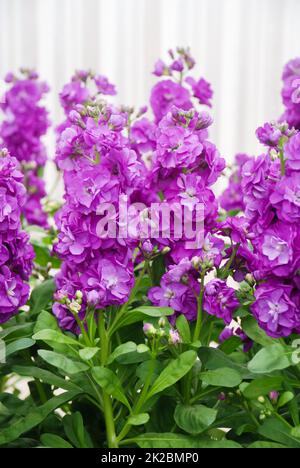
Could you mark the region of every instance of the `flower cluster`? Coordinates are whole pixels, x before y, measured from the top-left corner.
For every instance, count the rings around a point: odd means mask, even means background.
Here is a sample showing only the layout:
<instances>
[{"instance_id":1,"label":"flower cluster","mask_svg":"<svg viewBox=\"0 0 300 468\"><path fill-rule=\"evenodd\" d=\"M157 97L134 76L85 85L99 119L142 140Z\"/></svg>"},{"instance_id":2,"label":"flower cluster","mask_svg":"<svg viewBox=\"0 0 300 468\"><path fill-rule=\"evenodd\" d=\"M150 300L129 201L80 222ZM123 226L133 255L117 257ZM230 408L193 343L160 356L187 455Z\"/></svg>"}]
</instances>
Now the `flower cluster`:
<instances>
[{"instance_id":1,"label":"flower cluster","mask_svg":"<svg viewBox=\"0 0 300 468\"><path fill-rule=\"evenodd\" d=\"M281 118L281 121L286 121L292 129L293 126L300 131L300 58L296 58L288 62L284 68L282 77L283 81L282 97L283 103L285 107L285 111Z\"/></svg>"},{"instance_id":2,"label":"flower cluster","mask_svg":"<svg viewBox=\"0 0 300 468\"><path fill-rule=\"evenodd\" d=\"M49 126L48 116L45 107L40 105L40 101L49 88L45 82L39 81L37 73L30 70L21 70L22 76L19 78L11 73L6 76L6 82L10 84L10 89L5 93L1 108L5 115L5 119L1 125L0 134L4 147L8 148L11 154L18 159L25 177L24 181L27 191L27 198L23 210L24 215L28 223L38 225L43 227L47 227L47 216L43 211L41 201L46 195L44 182L41 176L47 159L46 150L41 138L46 132Z\"/></svg>"},{"instance_id":3,"label":"flower cluster","mask_svg":"<svg viewBox=\"0 0 300 468\"><path fill-rule=\"evenodd\" d=\"M29 293L29 287L26 282L29 278L31 272L34 253L29 241L28 235L22 230L21 223L21 215L23 207L26 202L26 192L23 183L23 176L19 169L18 163L16 159L10 156L6 149L2 149L0 153L0 323L7 321L10 317L17 313L18 309L26 303Z\"/></svg>"},{"instance_id":4,"label":"flower cluster","mask_svg":"<svg viewBox=\"0 0 300 468\"><path fill-rule=\"evenodd\" d=\"M272 123L258 129L257 134L262 142L269 147L269 151L257 158L252 158L243 165L241 186L243 191L245 208L245 220L246 236L240 239L240 244L237 257L237 268L241 270L246 266L245 270L252 273L257 282L255 293L255 300L251 308L260 326L270 335L274 337L288 336L300 327L299 299L300 295L298 273L300 266L300 231L299 227L300 211L300 167L299 162L300 134L289 130L285 124L277 125Z\"/></svg>"},{"instance_id":5,"label":"flower cluster","mask_svg":"<svg viewBox=\"0 0 300 468\"><path fill-rule=\"evenodd\" d=\"M219 201L222 208L228 212L237 212L244 211L245 208L243 198L243 194L241 186L242 174L242 167L251 157L244 153L236 154L235 160L234 167L229 178L229 182L227 187L224 191L220 197Z\"/></svg>"},{"instance_id":6,"label":"flower cluster","mask_svg":"<svg viewBox=\"0 0 300 468\"><path fill-rule=\"evenodd\" d=\"M133 285L133 249L135 242L117 238L108 230L105 234L99 229L104 215L101 207L115 207L114 213L108 212L108 219L119 222L119 201L122 197L129 201L142 186L142 166L130 144L126 128L128 120L127 113L99 99L99 94L114 94L114 88L106 78L79 71L69 86L65 86L61 96L67 115L64 125L59 128L56 155L57 166L64 172L65 190L65 203L56 216L56 222L59 230L58 241L54 248L56 253L63 261L62 269L56 278L57 290L53 311L62 327L77 332L76 313L82 320L90 308L100 309L109 306L120 305L127 301ZM90 93L87 82L91 78L97 83L98 90L95 96ZM81 299L78 303L78 293Z\"/></svg>"}]
</instances>

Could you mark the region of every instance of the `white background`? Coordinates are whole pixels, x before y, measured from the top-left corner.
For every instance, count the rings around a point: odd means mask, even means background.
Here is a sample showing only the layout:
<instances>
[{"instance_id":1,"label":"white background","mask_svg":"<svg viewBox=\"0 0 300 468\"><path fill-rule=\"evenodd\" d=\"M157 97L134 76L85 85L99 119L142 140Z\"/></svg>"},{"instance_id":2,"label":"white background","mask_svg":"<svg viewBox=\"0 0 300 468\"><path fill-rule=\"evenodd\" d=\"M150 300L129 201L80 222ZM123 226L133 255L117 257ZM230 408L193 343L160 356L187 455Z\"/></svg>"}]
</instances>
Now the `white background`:
<instances>
[{"instance_id":1,"label":"white background","mask_svg":"<svg viewBox=\"0 0 300 468\"><path fill-rule=\"evenodd\" d=\"M117 85L119 102L130 105L141 105L147 101L150 87L155 80L151 73L154 61L159 57L165 58L167 49L178 45L190 47L198 63L196 73L198 77L203 76L211 82L215 93L213 103L214 124L211 133L211 137L229 163L236 152L256 153L262 151L256 140L254 132L257 126L268 120L276 118L282 111L280 92L282 67L286 61L300 54L300 0L0 0L0 72L1 80L8 70L16 71L19 66L35 67L43 78L49 82L52 91L47 100L53 122L58 123L62 116L59 106L57 94L76 68L89 68L106 75ZM49 188L54 181L54 168L50 165L47 170L47 183ZM49 156L53 158L53 136L49 135L47 139L49 147ZM0 86L3 91L3 81Z\"/></svg>"}]
</instances>

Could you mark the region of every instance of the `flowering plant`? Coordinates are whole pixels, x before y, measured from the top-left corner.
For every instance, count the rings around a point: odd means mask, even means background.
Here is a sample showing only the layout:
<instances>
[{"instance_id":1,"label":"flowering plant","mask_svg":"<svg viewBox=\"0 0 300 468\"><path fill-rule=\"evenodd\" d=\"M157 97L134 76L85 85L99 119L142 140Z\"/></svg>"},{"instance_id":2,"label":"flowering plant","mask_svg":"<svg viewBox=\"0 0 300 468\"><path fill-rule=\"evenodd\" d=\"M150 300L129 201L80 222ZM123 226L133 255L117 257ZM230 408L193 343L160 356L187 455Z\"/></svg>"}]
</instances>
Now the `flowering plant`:
<instances>
[{"instance_id":1,"label":"flowering plant","mask_svg":"<svg viewBox=\"0 0 300 468\"><path fill-rule=\"evenodd\" d=\"M14 152L20 161L17 144L11 156L3 149L0 160L0 320L2 324L0 338L6 349L6 359L0 368L2 392L0 396L0 446L15 446L79 448L100 447L183 448L300 447L298 399L299 385L300 280L300 135L297 121L298 103L291 104L289 86L293 88L298 61L288 63L283 74L285 115L276 122L267 123L256 131L266 153L257 157L239 154L229 180L229 186L217 200L212 187L225 171L225 161L209 138L210 116L201 106L211 107L212 89L204 78L194 79L195 62L188 49L169 50L169 62L157 61L153 73L159 79L151 91L150 102L153 118L145 106L138 110L113 104L111 98L117 91L105 76L78 70L59 95L65 114L64 120L56 129L56 164L63 177L65 189L64 202L54 216L55 228L46 226L39 239L22 231L21 220L26 194ZM5 391L12 383L6 379L16 375L29 378L29 394L23 400ZM37 95L35 76L28 78L33 96ZM2 130L4 144L8 128L4 121ZM20 130L16 126L14 140L18 140Z\"/></svg>"}]
</instances>

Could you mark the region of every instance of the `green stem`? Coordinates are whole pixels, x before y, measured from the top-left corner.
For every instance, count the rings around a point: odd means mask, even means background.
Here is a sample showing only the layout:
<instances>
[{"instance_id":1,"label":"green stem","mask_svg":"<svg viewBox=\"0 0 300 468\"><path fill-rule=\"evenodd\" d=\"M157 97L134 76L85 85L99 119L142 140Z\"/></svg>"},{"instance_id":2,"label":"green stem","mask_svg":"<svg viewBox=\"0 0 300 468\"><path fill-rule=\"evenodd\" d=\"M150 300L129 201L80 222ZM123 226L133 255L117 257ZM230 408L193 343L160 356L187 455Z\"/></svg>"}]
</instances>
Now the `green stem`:
<instances>
[{"instance_id":1,"label":"green stem","mask_svg":"<svg viewBox=\"0 0 300 468\"><path fill-rule=\"evenodd\" d=\"M114 421L112 406L111 396L104 391L103 392L103 406L104 414L106 429L108 448L118 448L118 445L116 437ZM105 324L105 316L104 311L99 311L99 329L101 349L100 348L101 364L103 366L105 366L107 361L109 348L109 344L108 335L106 331Z\"/></svg>"},{"instance_id":2,"label":"green stem","mask_svg":"<svg viewBox=\"0 0 300 468\"><path fill-rule=\"evenodd\" d=\"M143 278L148 268L148 260L145 260L145 262L140 274L138 277L132 290L130 296L128 300L121 308L116 316L114 321L111 326L109 331L109 335L110 337L114 333L119 320L127 311L129 306L133 301L139 288Z\"/></svg>"},{"instance_id":3,"label":"green stem","mask_svg":"<svg viewBox=\"0 0 300 468\"><path fill-rule=\"evenodd\" d=\"M238 249L240 245L240 243L237 243L233 249L232 253L228 261L224 267L223 274L223 275L228 273L229 270L236 256Z\"/></svg>"},{"instance_id":4,"label":"green stem","mask_svg":"<svg viewBox=\"0 0 300 468\"><path fill-rule=\"evenodd\" d=\"M284 176L285 174L285 164L284 153L282 149L279 154L280 162L281 171L281 175Z\"/></svg>"},{"instance_id":5,"label":"green stem","mask_svg":"<svg viewBox=\"0 0 300 468\"><path fill-rule=\"evenodd\" d=\"M203 315L203 306L204 286L204 282L205 272L201 272L201 277L200 292L197 301L197 317L196 326L194 332L193 340L194 342L198 340L200 335L202 323Z\"/></svg>"},{"instance_id":6,"label":"green stem","mask_svg":"<svg viewBox=\"0 0 300 468\"><path fill-rule=\"evenodd\" d=\"M155 367L155 358L153 357L151 361L150 366L149 372L144 386L137 401L132 410L132 414L138 414L147 398L147 394L150 386L151 384L153 374ZM131 425L127 422L126 422L118 437L118 442L122 441L126 436L130 430L131 429Z\"/></svg>"}]
</instances>

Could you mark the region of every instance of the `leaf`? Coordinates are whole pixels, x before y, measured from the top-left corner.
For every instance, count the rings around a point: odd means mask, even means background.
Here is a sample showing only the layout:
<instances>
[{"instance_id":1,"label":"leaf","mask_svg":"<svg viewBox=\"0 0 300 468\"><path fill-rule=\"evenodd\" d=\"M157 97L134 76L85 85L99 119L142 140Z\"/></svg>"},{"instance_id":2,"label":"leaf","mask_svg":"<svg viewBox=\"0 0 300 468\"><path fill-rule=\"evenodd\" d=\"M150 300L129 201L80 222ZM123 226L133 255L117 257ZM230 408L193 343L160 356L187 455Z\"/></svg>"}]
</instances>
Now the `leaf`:
<instances>
[{"instance_id":1,"label":"leaf","mask_svg":"<svg viewBox=\"0 0 300 468\"><path fill-rule=\"evenodd\" d=\"M110 334L112 334L119 328L133 324L137 322L142 322L145 318L150 317L160 317L173 315L174 313L173 309L166 307L160 307L143 306L127 311L123 316L118 319L116 324L110 329Z\"/></svg>"},{"instance_id":2,"label":"leaf","mask_svg":"<svg viewBox=\"0 0 300 468\"><path fill-rule=\"evenodd\" d=\"M197 435L204 431L215 421L217 414L217 410L212 409L202 405L195 405L191 406L179 404L175 409L174 418L178 426L183 430L193 435Z\"/></svg>"},{"instance_id":3,"label":"leaf","mask_svg":"<svg viewBox=\"0 0 300 468\"><path fill-rule=\"evenodd\" d=\"M48 363L62 370L67 374L71 375L88 370L89 366L81 362L72 360L68 358L64 355L52 351L44 350L39 350L38 353L40 357Z\"/></svg>"},{"instance_id":4,"label":"leaf","mask_svg":"<svg viewBox=\"0 0 300 468\"><path fill-rule=\"evenodd\" d=\"M284 406L292 400L294 399L294 395L291 391L287 391L283 393L282 393L279 398L277 405L277 408L280 408Z\"/></svg>"},{"instance_id":5,"label":"leaf","mask_svg":"<svg viewBox=\"0 0 300 468\"><path fill-rule=\"evenodd\" d=\"M242 319L242 328L246 335L255 342L261 345L262 346L268 346L275 343L276 341L267 335L264 330L261 329L258 325L256 320L251 316L247 316Z\"/></svg>"},{"instance_id":6,"label":"leaf","mask_svg":"<svg viewBox=\"0 0 300 468\"><path fill-rule=\"evenodd\" d=\"M148 422L150 417L148 413L142 413L135 415L131 415L128 419L128 424L135 426L143 425L147 423Z\"/></svg>"},{"instance_id":7,"label":"leaf","mask_svg":"<svg viewBox=\"0 0 300 468\"><path fill-rule=\"evenodd\" d=\"M80 358L86 361L92 360L91 359L99 352L99 348L95 347L85 347L87 348L80 349L79 352Z\"/></svg>"},{"instance_id":8,"label":"leaf","mask_svg":"<svg viewBox=\"0 0 300 468\"><path fill-rule=\"evenodd\" d=\"M300 426L295 426L297 427L293 427L291 430L291 434L292 436L298 438L296 439L300 439Z\"/></svg>"},{"instance_id":9,"label":"leaf","mask_svg":"<svg viewBox=\"0 0 300 468\"><path fill-rule=\"evenodd\" d=\"M183 314L180 314L176 320L176 327L179 332L181 338L183 343L190 343L191 341L191 335L189 323L186 318Z\"/></svg>"},{"instance_id":10,"label":"leaf","mask_svg":"<svg viewBox=\"0 0 300 468\"><path fill-rule=\"evenodd\" d=\"M288 354L287 348L282 345L278 343L276 344L270 345L260 350L253 358L248 364L248 368L252 373L261 374L270 373L276 370L281 370L291 366L291 362L287 354Z\"/></svg>"},{"instance_id":11,"label":"leaf","mask_svg":"<svg viewBox=\"0 0 300 468\"><path fill-rule=\"evenodd\" d=\"M221 342L220 346L217 348L226 354L228 355L232 353L241 345L242 341L239 336L231 336L230 338L226 340L222 343Z\"/></svg>"},{"instance_id":12,"label":"leaf","mask_svg":"<svg viewBox=\"0 0 300 468\"><path fill-rule=\"evenodd\" d=\"M51 301L53 297L55 290L55 284L53 278L45 281L39 285L32 291L29 304L30 304L30 312L31 316L35 315L41 312Z\"/></svg>"},{"instance_id":13,"label":"leaf","mask_svg":"<svg viewBox=\"0 0 300 468\"><path fill-rule=\"evenodd\" d=\"M137 346L135 342L129 341L129 342L122 344L116 348L110 356L109 355L108 364L110 364L111 363L120 356L137 351Z\"/></svg>"},{"instance_id":14,"label":"leaf","mask_svg":"<svg viewBox=\"0 0 300 468\"><path fill-rule=\"evenodd\" d=\"M213 370L207 371L199 374L199 377L205 384L215 386L225 387L232 388L237 386L242 382L242 377L238 371L234 369L228 368L221 368Z\"/></svg>"},{"instance_id":15,"label":"leaf","mask_svg":"<svg viewBox=\"0 0 300 468\"><path fill-rule=\"evenodd\" d=\"M93 377L98 384L107 394L112 396L116 399L122 403L131 411L131 408L129 403L123 390L121 383L119 379L114 372L107 368L103 367L94 367L91 372Z\"/></svg>"},{"instance_id":16,"label":"leaf","mask_svg":"<svg viewBox=\"0 0 300 468\"><path fill-rule=\"evenodd\" d=\"M209 347L201 347L198 351L198 355L201 361L205 366L208 370L213 370L221 368L230 368L235 370L244 378L252 377L246 366L234 361L231 357L227 355L218 349Z\"/></svg>"},{"instance_id":17,"label":"leaf","mask_svg":"<svg viewBox=\"0 0 300 468\"><path fill-rule=\"evenodd\" d=\"M241 446L235 442L227 440L214 441L207 439L203 439L186 436L182 434L166 433L145 433L131 440L136 443L139 447L144 448L241 448Z\"/></svg>"},{"instance_id":18,"label":"leaf","mask_svg":"<svg viewBox=\"0 0 300 468\"><path fill-rule=\"evenodd\" d=\"M73 400L79 393L77 390L72 392L66 392L58 396L51 398L48 402L41 406L36 407L27 413L27 414L11 424L11 425L1 430L0 435L0 445L6 444L19 438L22 434L27 432L32 429L36 426L40 424L44 419L56 409L60 407L69 401Z\"/></svg>"},{"instance_id":19,"label":"leaf","mask_svg":"<svg viewBox=\"0 0 300 468\"><path fill-rule=\"evenodd\" d=\"M68 345L73 346L77 346L75 347L81 346L81 343L70 337L64 334L60 331L58 331L50 329L46 329L38 332L34 334L32 338L35 340L41 340L47 342L51 342Z\"/></svg>"},{"instance_id":20,"label":"leaf","mask_svg":"<svg viewBox=\"0 0 300 468\"><path fill-rule=\"evenodd\" d=\"M151 388L148 394L148 399L157 393L161 392L165 389L173 385L185 375L193 366L196 360L197 356L196 351L186 351L177 358L171 361L158 377Z\"/></svg>"},{"instance_id":21,"label":"leaf","mask_svg":"<svg viewBox=\"0 0 300 468\"><path fill-rule=\"evenodd\" d=\"M43 446L51 448L73 448L73 446L68 442L59 436L58 436L54 434L46 433L42 435L40 439L43 445Z\"/></svg>"},{"instance_id":22,"label":"leaf","mask_svg":"<svg viewBox=\"0 0 300 468\"><path fill-rule=\"evenodd\" d=\"M21 338L21 339L14 341L6 346L6 357L8 357L13 354L22 350L27 349L31 347L35 344L35 341L29 338Z\"/></svg>"},{"instance_id":23,"label":"leaf","mask_svg":"<svg viewBox=\"0 0 300 468\"><path fill-rule=\"evenodd\" d=\"M45 329L49 329L53 330L60 331L60 329L57 323L57 321L54 315L44 310L38 315L37 320L34 328L34 332L37 333Z\"/></svg>"},{"instance_id":24,"label":"leaf","mask_svg":"<svg viewBox=\"0 0 300 468\"><path fill-rule=\"evenodd\" d=\"M284 445L291 448L300 448L300 440L293 436L289 427L282 421L274 417L272 417L267 419L264 423L258 430L259 434L266 438Z\"/></svg>"},{"instance_id":25,"label":"leaf","mask_svg":"<svg viewBox=\"0 0 300 468\"><path fill-rule=\"evenodd\" d=\"M272 391L280 390L282 386L283 378L282 376L268 376L264 377L260 377L252 381L242 392L244 396L248 399L255 399L259 397L259 396L263 396L268 394Z\"/></svg>"},{"instance_id":26,"label":"leaf","mask_svg":"<svg viewBox=\"0 0 300 468\"><path fill-rule=\"evenodd\" d=\"M7 342L13 339L24 337L31 337L34 324L32 323L27 323L13 326L9 326L0 332L0 339L4 340Z\"/></svg>"},{"instance_id":27,"label":"leaf","mask_svg":"<svg viewBox=\"0 0 300 468\"><path fill-rule=\"evenodd\" d=\"M82 416L78 411L70 415L66 415L63 419L64 429L66 434L68 438L76 448L94 448L90 437L84 426L84 424Z\"/></svg>"},{"instance_id":28,"label":"leaf","mask_svg":"<svg viewBox=\"0 0 300 468\"><path fill-rule=\"evenodd\" d=\"M66 380L61 377L54 374L49 371L36 367L31 366L25 367L27 366L19 366L17 365L12 367L12 371L21 376L30 377L38 379L42 382L60 388L67 390L74 391L80 391L80 387L68 380Z\"/></svg>"},{"instance_id":29,"label":"leaf","mask_svg":"<svg viewBox=\"0 0 300 468\"><path fill-rule=\"evenodd\" d=\"M286 446L272 442L260 441L256 441L248 446L247 448L258 449L279 448L287 448Z\"/></svg>"}]
</instances>

